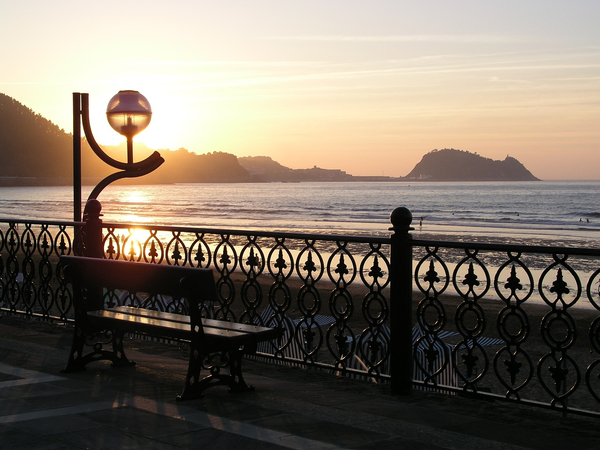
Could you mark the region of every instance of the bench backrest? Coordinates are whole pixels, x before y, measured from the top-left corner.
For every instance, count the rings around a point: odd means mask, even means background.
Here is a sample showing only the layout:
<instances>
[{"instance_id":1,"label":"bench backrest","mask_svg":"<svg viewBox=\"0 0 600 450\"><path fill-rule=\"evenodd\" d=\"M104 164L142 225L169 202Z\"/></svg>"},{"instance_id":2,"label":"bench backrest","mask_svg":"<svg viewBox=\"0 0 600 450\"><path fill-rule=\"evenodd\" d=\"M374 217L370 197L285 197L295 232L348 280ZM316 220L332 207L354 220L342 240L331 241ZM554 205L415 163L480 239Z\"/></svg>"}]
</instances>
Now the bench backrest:
<instances>
[{"instance_id":1,"label":"bench backrest","mask_svg":"<svg viewBox=\"0 0 600 450\"><path fill-rule=\"evenodd\" d=\"M156 295L165 295L175 298L185 298L189 301L190 316L195 316L199 306L204 302L217 302L217 295L213 273L210 269L205 269L121 261L72 256L61 256L60 260L64 270L66 280L73 285L73 293L75 297L81 296L84 288L87 293L85 303L85 311L81 311L82 304L81 299L75 299L75 305L76 314L83 314L87 311L104 308L103 291L116 289L133 293L146 293Z\"/></svg>"}]
</instances>

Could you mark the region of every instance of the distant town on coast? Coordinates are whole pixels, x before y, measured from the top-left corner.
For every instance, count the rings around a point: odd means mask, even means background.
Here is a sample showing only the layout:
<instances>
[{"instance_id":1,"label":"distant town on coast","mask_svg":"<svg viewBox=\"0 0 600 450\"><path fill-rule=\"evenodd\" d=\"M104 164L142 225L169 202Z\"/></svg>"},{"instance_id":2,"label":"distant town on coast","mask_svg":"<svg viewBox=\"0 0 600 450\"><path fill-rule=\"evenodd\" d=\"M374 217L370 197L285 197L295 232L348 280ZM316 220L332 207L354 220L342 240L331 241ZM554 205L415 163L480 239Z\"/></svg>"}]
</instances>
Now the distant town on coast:
<instances>
[{"instance_id":1,"label":"distant town on coast","mask_svg":"<svg viewBox=\"0 0 600 450\"><path fill-rule=\"evenodd\" d=\"M157 184L220 182L250 182L369 181L534 181L539 180L515 158L508 156L502 161L486 158L475 153L450 148L432 150L424 155L421 161L405 177L371 176L354 176L341 170L320 168L294 169L288 168L266 156L248 157L237 157L230 153L215 152L199 155L182 148L177 150L159 150L165 162L157 171L141 179L133 179L128 183ZM0 186L33 185L69 185L72 181L72 135L7 95L0 94ZM84 142L82 164L83 180L93 183L109 174L110 170L99 161ZM107 151L117 151L119 147L106 147Z\"/></svg>"}]
</instances>

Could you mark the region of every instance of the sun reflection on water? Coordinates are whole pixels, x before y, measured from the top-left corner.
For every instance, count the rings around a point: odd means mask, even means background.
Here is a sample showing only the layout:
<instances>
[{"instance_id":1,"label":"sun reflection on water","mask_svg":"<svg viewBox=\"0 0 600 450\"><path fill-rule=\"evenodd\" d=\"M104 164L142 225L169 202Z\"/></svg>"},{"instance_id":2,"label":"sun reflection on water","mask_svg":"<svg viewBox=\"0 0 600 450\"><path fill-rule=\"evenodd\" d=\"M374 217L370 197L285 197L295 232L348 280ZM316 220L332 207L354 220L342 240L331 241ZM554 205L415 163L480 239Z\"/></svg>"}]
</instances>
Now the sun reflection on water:
<instances>
[{"instance_id":1,"label":"sun reflection on water","mask_svg":"<svg viewBox=\"0 0 600 450\"><path fill-rule=\"evenodd\" d=\"M123 192L123 196L118 200L125 203L134 204L142 204L151 202L148 195L144 190L135 190Z\"/></svg>"}]
</instances>

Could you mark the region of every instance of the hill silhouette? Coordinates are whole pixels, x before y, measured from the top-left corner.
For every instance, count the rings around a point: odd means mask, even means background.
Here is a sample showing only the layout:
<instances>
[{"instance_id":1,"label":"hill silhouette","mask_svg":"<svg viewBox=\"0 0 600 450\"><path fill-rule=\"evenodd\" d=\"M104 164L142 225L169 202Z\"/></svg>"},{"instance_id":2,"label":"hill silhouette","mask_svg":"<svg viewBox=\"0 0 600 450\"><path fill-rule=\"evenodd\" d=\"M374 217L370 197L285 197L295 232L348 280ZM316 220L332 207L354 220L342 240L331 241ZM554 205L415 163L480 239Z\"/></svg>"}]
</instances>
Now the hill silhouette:
<instances>
[{"instance_id":1,"label":"hill silhouette","mask_svg":"<svg viewBox=\"0 0 600 450\"><path fill-rule=\"evenodd\" d=\"M316 166L306 169L290 169L265 156L238 158L234 155L221 152L198 154L182 148L176 150L158 149L165 161L156 171L144 177L122 180L117 183L147 184L198 183L202 182L341 181L400 181L404 180L459 181L493 181L538 180L515 158L508 157L503 161L494 161L469 152L452 149L435 150L427 154L406 177L354 176L337 169L324 169ZM72 185L72 135L7 95L0 93L0 185ZM93 185L115 171L100 161L83 138L82 143L82 184ZM125 144L120 146L103 146L104 150L115 159L124 161ZM144 159L151 151L144 144L135 143L135 160Z\"/></svg>"},{"instance_id":2,"label":"hill silhouette","mask_svg":"<svg viewBox=\"0 0 600 450\"><path fill-rule=\"evenodd\" d=\"M422 159L405 178L412 179L417 179L433 181L534 181L539 180L517 160L509 156L502 161L494 160L483 157L475 153L454 149L443 149L430 151Z\"/></svg>"},{"instance_id":3,"label":"hill silhouette","mask_svg":"<svg viewBox=\"0 0 600 450\"><path fill-rule=\"evenodd\" d=\"M33 177L61 179L65 182L72 174L71 156L72 140L71 136L48 120L30 110L15 100L3 94L0 94L0 177L21 178Z\"/></svg>"},{"instance_id":4,"label":"hill silhouette","mask_svg":"<svg viewBox=\"0 0 600 450\"><path fill-rule=\"evenodd\" d=\"M362 181L362 177L356 177L348 174L344 171L337 169L324 169L316 166L306 169L293 169L286 167L266 156L258 156L256 157L244 157L238 158L241 165L253 176L254 180L269 182L283 182L288 181L292 182L305 181Z\"/></svg>"},{"instance_id":5,"label":"hill silhouette","mask_svg":"<svg viewBox=\"0 0 600 450\"><path fill-rule=\"evenodd\" d=\"M0 185L72 185L72 135L5 94L0 94ZM239 163L235 155L219 152L198 155L185 149L173 150L159 150L166 162L151 174L139 179L122 180L118 183L155 184L185 183L196 182L238 182L251 181L250 174ZM94 184L116 170L102 163L92 151L85 139L82 139L82 177L84 184ZM106 153L118 160L124 160L125 150L124 146L102 146ZM134 148L136 160L143 159L149 151L143 144L135 144Z\"/></svg>"}]
</instances>

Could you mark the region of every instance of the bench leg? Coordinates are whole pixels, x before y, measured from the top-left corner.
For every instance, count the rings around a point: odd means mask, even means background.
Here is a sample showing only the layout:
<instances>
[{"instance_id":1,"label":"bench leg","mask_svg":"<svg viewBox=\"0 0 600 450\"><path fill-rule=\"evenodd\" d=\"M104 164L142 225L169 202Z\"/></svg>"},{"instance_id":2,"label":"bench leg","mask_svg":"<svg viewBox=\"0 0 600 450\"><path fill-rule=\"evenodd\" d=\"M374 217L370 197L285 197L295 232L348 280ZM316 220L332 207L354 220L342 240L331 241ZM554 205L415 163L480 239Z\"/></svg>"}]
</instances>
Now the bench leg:
<instances>
[{"instance_id":1,"label":"bench leg","mask_svg":"<svg viewBox=\"0 0 600 450\"><path fill-rule=\"evenodd\" d=\"M126 357L123 346L123 341L124 333L113 330L107 330L95 332L88 332L81 327L76 325L75 327L71 350L66 367L61 372L65 373L76 372L85 370L88 363L101 360L106 360L111 361L113 366L118 367L122 367L135 365L135 362L131 361ZM86 354L83 354L85 347L92 347L92 351ZM112 345L112 351L104 350L103 345Z\"/></svg>"},{"instance_id":2,"label":"bench leg","mask_svg":"<svg viewBox=\"0 0 600 450\"><path fill-rule=\"evenodd\" d=\"M128 359L125 353L123 345L124 338L125 332L117 332L115 331L113 336L112 345L113 350L109 353L110 357L108 358L112 363L113 367L122 367L135 366L135 362Z\"/></svg>"},{"instance_id":3,"label":"bench leg","mask_svg":"<svg viewBox=\"0 0 600 450\"><path fill-rule=\"evenodd\" d=\"M245 352L242 348L237 350L220 353L218 357L221 363L210 363L215 360L215 356L209 357L204 362L204 357L197 351L192 350L190 354L190 358L185 385L181 394L176 397L180 401L203 397L203 391L211 387L221 385L225 385L229 387L231 392L241 392L254 390L254 387L247 385L243 377L241 365ZM204 366L209 370L210 374L200 380L200 372ZM224 370L230 373L221 373Z\"/></svg>"},{"instance_id":4,"label":"bench leg","mask_svg":"<svg viewBox=\"0 0 600 450\"><path fill-rule=\"evenodd\" d=\"M245 381L242 374L242 359L245 353L245 351L238 350L232 354L229 368L231 380L230 384L229 384L231 392L241 392L250 390L254 390L254 386L248 386Z\"/></svg>"}]
</instances>

